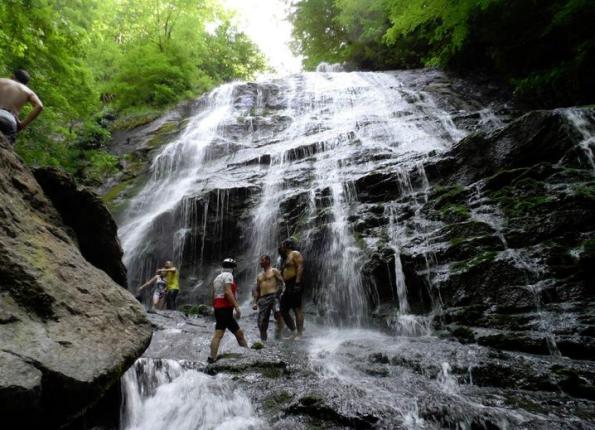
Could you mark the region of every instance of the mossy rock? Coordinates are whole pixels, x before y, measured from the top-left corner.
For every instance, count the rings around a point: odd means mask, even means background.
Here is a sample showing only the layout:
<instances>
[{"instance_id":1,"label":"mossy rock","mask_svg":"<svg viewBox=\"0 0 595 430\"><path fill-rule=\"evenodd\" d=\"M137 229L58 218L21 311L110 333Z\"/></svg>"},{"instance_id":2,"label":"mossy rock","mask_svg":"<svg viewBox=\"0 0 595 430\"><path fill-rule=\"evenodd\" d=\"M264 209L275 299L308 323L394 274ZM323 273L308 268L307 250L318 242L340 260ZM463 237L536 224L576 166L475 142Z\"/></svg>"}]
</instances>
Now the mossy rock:
<instances>
[{"instance_id":1,"label":"mossy rock","mask_svg":"<svg viewBox=\"0 0 595 430\"><path fill-rule=\"evenodd\" d=\"M463 222L468 220L472 217L469 210L466 206L459 204L449 204L439 210L440 218L446 222L450 223Z\"/></svg>"},{"instance_id":2,"label":"mossy rock","mask_svg":"<svg viewBox=\"0 0 595 430\"><path fill-rule=\"evenodd\" d=\"M592 184L584 184L576 186L573 191L576 196L589 200L595 201L595 183L590 183Z\"/></svg>"},{"instance_id":3,"label":"mossy rock","mask_svg":"<svg viewBox=\"0 0 595 430\"><path fill-rule=\"evenodd\" d=\"M486 179L485 184L485 189L495 191L510 185L514 180L518 178L529 170L529 168L520 168L516 169L504 170L498 172L492 176Z\"/></svg>"},{"instance_id":4,"label":"mossy rock","mask_svg":"<svg viewBox=\"0 0 595 430\"><path fill-rule=\"evenodd\" d=\"M208 316L212 314L211 307L203 304L195 305L185 304L180 310L187 316Z\"/></svg>"},{"instance_id":5,"label":"mossy rock","mask_svg":"<svg viewBox=\"0 0 595 430\"><path fill-rule=\"evenodd\" d=\"M454 263L452 268L457 271L467 271L477 266L494 261L498 253L495 251L485 251L480 254L474 257L464 261Z\"/></svg>"},{"instance_id":6,"label":"mossy rock","mask_svg":"<svg viewBox=\"0 0 595 430\"><path fill-rule=\"evenodd\" d=\"M264 348L265 347L263 343L258 341L255 341L251 347L251 348L255 350L260 350Z\"/></svg>"},{"instance_id":7,"label":"mossy rock","mask_svg":"<svg viewBox=\"0 0 595 430\"><path fill-rule=\"evenodd\" d=\"M464 238L468 238L482 236L493 236L495 232L493 228L486 223L472 220L468 220L460 223L453 223L448 225L438 233L438 236L445 235L447 240L460 240Z\"/></svg>"},{"instance_id":8,"label":"mossy rock","mask_svg":"<svg viewBox=\"0 0 595 430\"><path fill-rule=\"evenodd\" d=\"M158 118L162 113L158 111L148 111L146 112L141 112L124 115L115 120L111 125L111 131L126 130L130 130L147 124L153 121Z\"/></svg>"},{"instance_id":9,"label":"mossy rock","mask_svg":"<svg viewBox=\"0 0 595 430\"><path fill-rule=\"evenodd\" d=\"M429 199L432 202L435 209L439 209L446 205L459 204L467 200L467 196L468 192L463 186L457 184L453 186L447 187L435 187Z\"/></svg>"},{"instance_id":10,"label":"mossy rock","mask_svg":"<svg viewBox=\"0 0 595 430\"><path fill-rule=\"evenodd\" d=\"M291 402L295 396L287 391L282 391L268 396L262 401L262 405L264 409L272 411L280 411L284 409Z\"/></svg>"},{"instance_id":11,"label":"mossy rock","mask_svg":"<svg viewBox=\"0 0 595 430\"><path fill-rule=\"evenodd\" d=\"M286 373L286 369L281 368L277 367L263 367L265 368L260 368L260 373L263 377L271 379L276 379L281 377L285 375Z\"/></svg>"},{"instance_id":12,"label":"mossy rock","mask_svg":"<svg viewBox=\"0 0 595 430\"><path fill-rule=\"evenodd\" d=\"M182 123L176 122L165 122L158 130L153 133L151 137L147 143L147 147L151 149L155 149L160 147L165 144L171 141L171 138L181 131Z\"/></svg>"},{"instance_id":13,"label":"mossy rock","mask_svg":"<svg viewBox=\"0 0 595 430\"><path fill-rule=\"evenodd\" d=\"M132 185L133 180L127 180L115 185L106 193L102 197L102 201L109 207L113 204L114 200L116 200L125 189Z\"/></svg>"},{"instance_id":14,"label":"mossy rock","mask_svg":"<svg viewBox=\"0 0 595 430\"><path fill-rule=\"evenodd\" d=\"M453 328L449 328L450 334L454 337L460 342L464 344L471 343L475 342L475 335L473 331L469 327L465 326L458 326Z\"/></svg>"}]
</instances>

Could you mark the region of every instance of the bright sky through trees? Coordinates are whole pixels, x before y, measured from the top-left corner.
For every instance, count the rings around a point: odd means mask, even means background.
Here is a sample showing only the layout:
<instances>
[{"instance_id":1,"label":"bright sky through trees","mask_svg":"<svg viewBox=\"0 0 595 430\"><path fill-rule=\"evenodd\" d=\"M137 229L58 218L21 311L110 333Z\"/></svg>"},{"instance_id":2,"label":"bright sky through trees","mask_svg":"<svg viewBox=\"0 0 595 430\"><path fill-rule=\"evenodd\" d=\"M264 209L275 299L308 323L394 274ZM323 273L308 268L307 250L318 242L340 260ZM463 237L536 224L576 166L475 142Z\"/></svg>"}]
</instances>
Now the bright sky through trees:
<instances>
[{"instance_id":1,"label":"bright sky through trees","mask_svg":"<svg viewBox=\"0 0 595 430\"><path fill-rule=\"evenodd\" d=\"M269 65L280 75L302 71L301 59L293 55L289 47L292 26L286 18L287 14L287 1L281 0L222 0L223 4L230 9L236 10L238 27L250 37L267 57Z\"/></svg>"}]
</instances>

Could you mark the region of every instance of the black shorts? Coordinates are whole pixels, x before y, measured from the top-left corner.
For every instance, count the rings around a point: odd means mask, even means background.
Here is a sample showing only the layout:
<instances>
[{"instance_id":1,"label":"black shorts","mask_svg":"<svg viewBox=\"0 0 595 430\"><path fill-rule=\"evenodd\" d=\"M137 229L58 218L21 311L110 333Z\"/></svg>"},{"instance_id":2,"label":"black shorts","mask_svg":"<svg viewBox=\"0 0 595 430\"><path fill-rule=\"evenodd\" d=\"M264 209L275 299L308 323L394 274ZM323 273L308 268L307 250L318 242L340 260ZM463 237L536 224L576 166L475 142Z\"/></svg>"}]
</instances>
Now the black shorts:
<instances>
[{"instance_id":1,"label":"black shorts","mask_svg":"<svg viewBox=\"0 0 595 430\"><path fill-rule=\"evenodd\" d=\"M216 321L216 330L223 330L227 329L234 334L240 329L238 324L233 315L234 308L222 308L218 309L214 309L214 313Z\"/></svg>"},{"instance_id":2,"label":"black shorts","mask_svg":"<svg viewBox=\"0 0 595 430\"><path fill-rule=\"evenodd\" d=\"M285 290L282 296L280 305L282 310L287 310L292 309L301 308L302 304L302 295L303 293L302 286L296 286L295 280L290 280L285 282Z\"/></svg>"},{"instance_id":3,"label":"black shorts","mask_svg":"<svg viewBox=\"0 0 595 430\"><path fill-rule=\"evenodd\" d=\"M14 144L16 140L16 136L17 132L18 124L13 114L5 109L0 109L0 132L8 139L9 143Z\"/></svg>"}]
</instances>

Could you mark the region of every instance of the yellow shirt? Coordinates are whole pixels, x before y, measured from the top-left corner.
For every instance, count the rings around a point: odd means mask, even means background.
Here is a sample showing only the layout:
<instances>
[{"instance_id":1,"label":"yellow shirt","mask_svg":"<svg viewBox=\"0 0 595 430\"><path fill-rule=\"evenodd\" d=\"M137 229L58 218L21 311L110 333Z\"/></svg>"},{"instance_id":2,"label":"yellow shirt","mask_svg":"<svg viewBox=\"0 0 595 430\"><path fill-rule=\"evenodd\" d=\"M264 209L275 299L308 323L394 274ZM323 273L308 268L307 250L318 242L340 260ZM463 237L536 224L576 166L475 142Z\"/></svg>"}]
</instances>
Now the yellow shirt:
<instances>
[{"instance_id":1,"label":"yellow shirt","mask_svg":"<svg viewBox=\"0 0 595 430\"><path fill-rule=\"evenodd\" d=\"M166 277L167 289L170 290L179 290L179 274L176 270L175 272L166 272Z\"/></svg>"}]
</instances>

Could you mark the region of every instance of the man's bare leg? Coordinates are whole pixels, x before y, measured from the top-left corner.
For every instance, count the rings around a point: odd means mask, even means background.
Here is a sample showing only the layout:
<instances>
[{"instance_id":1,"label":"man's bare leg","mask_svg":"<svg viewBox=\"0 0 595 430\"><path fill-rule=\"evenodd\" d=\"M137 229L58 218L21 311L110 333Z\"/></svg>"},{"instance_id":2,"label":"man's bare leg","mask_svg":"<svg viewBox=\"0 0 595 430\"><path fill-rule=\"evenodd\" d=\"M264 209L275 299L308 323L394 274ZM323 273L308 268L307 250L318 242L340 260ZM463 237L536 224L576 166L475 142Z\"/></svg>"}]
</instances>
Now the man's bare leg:
<instances>
[{"instance_id":1,"label":"man's bare leg","mask_svg":"<svg viewBox=\"0 0 595 430\"><path fill-rule=\"evenodd\" d=\"M238 329L234 334L234 335L236 338L239 345L243 347L248 347L248 345L243 332L241 329Z\"/></svg>"},{"instance_id":2,"label":"man's bare leg","mask_svg":"<svg viewBox=\"0 0 595 430\"><path fill-rule=\"evenodd\" d=\"M303 335L304 319L303 313L301 307L297 307L299 308L295 308L296 321L298 336L300 337Z\"/></svg>"},{"instance_id":3,"label":"man's bare leg","mask_svg":"<svg viewBox=\"0 0 595 430\"><path fill-rule=\"evenodd\" d=\"M224 330L215 330L211 343L210 348L211 353L210 357L212 361L216 361L220 342L224 334Z\"/></svg>"}]
</instances>

